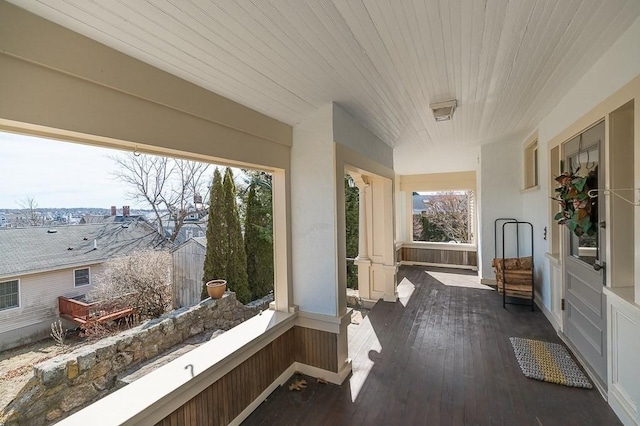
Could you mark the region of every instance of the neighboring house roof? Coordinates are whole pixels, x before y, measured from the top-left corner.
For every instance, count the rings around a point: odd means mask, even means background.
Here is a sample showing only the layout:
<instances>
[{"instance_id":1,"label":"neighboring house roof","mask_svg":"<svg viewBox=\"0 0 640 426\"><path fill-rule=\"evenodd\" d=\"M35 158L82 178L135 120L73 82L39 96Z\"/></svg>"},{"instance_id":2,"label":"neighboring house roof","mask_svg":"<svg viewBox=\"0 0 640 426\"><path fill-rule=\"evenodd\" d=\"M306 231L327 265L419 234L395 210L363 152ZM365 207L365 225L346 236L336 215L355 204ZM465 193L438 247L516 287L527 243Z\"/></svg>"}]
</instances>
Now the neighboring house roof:
<instances>
[{"instance_id":1,"label":"neighboring house roof","mask_svg":"<svg viewBox=\"0 0 640 426\"><path fill-rule=\"evenodd\" d=\"M79 223L82 224L93 224L109 222L113 222L113 217L111 216L97 215L86 215L81 218Z\"/></svg>"},{"instance_id":2,"label":"neighboring house roof","mask_svg":"<svg viewBox=\"0 0 640 426\"><path fill-rule=\"evenodd\" d=\"M204 247L208 246L207 245L207 241L206 237L193 237L192 239Z\"/></svg>"},{"instance_id":3,"label":"neighboring house roof","mask_svg":"<svg viewBox=\"0 0 640 426\"><path fill-rule=\"evenodd\" d=\"M179 245L175 247L171 252L176 251L185 246L192 243L198 244L205 248L207 247L207 242L206 237L193 237Z\"/></svg>"},{"instance_id":4,"label":"neighboring house roof","mask_svg":"<svg viewBox=\"0 0 640 426\"><path fill-rule=\"evenodd\" d=\"M184 222L177 235L175 239L175 244L181 244L187 241L191 238L195 238L206 234L207 224L206 222ZM165 228L165 232L168 238L170 237L173 231L174 227L173 223L169 223Z\"/></svg>"},{"instance_id":5,"label":"neighboring house roof","mask_svg":"<svg viewBox=\"0 0 640 426\"><path fill-rule=\"evenodd\" d=\"M170 249L173 245L164 239L146 221L130 221L132 222L57 226L53 228L43 227L13 228L0 230L0 251L3 255L0 264L0 277L6 277L72 267L78 265L104 262L113 257L126 255L140 249ZM94 240L98 248L94 250Z\"/></svg>"},{"instance_id":6,"label":"neighboring house roof","mask_svg":"<svg viewBox=\"0 0 640 426\"><path fill-rule=\"evenodd\" d=\"M413 212L416 213L427 210L425 203L431 196L432 195L425 195L415 194L417 195L413 195L412 202L413 208Z\"/></svg>"}]
</instances>

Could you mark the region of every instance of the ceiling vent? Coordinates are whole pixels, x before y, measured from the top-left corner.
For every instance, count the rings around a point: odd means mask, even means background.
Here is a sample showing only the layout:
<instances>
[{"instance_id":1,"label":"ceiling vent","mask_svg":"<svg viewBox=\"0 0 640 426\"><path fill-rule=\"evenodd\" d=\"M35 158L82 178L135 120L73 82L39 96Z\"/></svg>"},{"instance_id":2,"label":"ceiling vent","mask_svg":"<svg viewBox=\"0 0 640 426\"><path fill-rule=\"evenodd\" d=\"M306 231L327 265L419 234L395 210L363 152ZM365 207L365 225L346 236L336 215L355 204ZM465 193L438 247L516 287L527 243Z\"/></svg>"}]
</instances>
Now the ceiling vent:
<instances>
[{"instance_id":1,"label":"ceiling vent","mask_svg":"<svg viewBox=\"0 0 640 426\"><path fill-rule=\"evenodd\" d=\"M455 99L453 100L435 103L429 105L433 111L434 117L436 122L446 121L452 119L457 103Z\"/></svg>"}]
</instances>

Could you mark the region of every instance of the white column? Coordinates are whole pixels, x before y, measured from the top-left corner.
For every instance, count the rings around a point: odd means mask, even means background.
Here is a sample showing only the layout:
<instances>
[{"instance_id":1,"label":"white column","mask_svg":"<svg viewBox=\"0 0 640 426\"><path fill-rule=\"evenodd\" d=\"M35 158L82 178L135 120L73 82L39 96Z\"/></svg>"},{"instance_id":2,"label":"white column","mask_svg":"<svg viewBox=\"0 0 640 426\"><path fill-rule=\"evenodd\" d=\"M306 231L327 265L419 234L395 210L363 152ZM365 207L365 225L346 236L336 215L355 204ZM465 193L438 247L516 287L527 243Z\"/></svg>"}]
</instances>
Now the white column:
<instances>
[{"instance_id":1,"label":"white column","mask_svg":"<svg viewBox=\"0 0 640 426\"><path fill-rule=\"evenodd\" d=\"M358 269L358 288L359 296L365 301L371 300L371 267L372 263L368 253L368 237L369 231L367 217L367 194L370 188L368 176L349 172L356 186L359 190L359 252L354 262Z\"/></svg>"},{"instance_id":2,"label":"white column","mask_svg":"<svg viewBox=\"0 0 640 426\"><path fill-rule=\"evenodd\" d=\"M356 260L369 260L368 251L368 233L366 212L367 204L367 190L369 187L367 176L360 175L358 180L354 178L354 181L359 190L359 251Z\"/></svg>"}]
</instances>

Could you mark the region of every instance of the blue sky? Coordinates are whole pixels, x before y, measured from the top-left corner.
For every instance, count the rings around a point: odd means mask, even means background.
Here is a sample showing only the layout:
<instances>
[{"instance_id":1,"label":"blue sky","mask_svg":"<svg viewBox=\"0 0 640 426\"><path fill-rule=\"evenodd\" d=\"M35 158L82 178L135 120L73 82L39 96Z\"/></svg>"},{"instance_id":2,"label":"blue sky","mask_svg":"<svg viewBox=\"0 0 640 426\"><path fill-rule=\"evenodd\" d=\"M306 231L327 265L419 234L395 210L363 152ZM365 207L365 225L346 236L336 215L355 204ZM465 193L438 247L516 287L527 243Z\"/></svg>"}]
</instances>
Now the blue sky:
<instances>
[{"instance_id":1,"label":"blue sky","mask_svg":"<svg viewBox=\"0 0 640 426\"><path fill-rule=\"evenodd\" d=\"M78 144L0 132L0 209L21 208L21 202L28 197L34 197L39 207L97 207L108 208L112 205L129 205L133 208L138 207L126 196L127 188L112 175L119 170L109 156L120 152L114 150Z\"/></svg>"}]
</instances>

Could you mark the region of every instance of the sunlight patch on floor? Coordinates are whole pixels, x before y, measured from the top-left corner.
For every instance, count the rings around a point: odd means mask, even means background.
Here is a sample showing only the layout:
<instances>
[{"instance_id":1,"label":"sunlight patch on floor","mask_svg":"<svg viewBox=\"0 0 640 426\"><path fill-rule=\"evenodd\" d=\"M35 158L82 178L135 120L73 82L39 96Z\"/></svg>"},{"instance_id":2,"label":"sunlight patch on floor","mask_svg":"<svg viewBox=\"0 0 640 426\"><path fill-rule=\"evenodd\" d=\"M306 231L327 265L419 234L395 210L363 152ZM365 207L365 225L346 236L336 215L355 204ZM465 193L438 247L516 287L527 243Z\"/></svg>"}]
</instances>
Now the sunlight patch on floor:
<instances>
[{"instance_id":1,"label":"sunlight patch on floor","mask_svg":"<svg viewBox=\"0 0 640 426\"><path fill-rule=\"evenodd\" d=\"M358 326L358 333L364 333L372 336L371 339L371 345L368 357L360 357L358 363L352 365L352 374L349 380L350 383L351 397L352 402L355 402L375 363L371 358L371 352L375 352L380 353L382 349L380 342L370 321L369 317L365 317L362 322ZM368 337L365 341L369 341Z\"/></svg>"},{"instance_id":2,"label":"sunlight patch on floor","mask_svg":"<svg viewBox=\"0 0 640 426\"><path fill-rule=\"evenodd\" d=\"M405 277L397 286L397 292L398 298L402 305L406 307L409 301L415 290L415 285L412 283Z\"/></svg>"},{"instance_id":3,"label":"sunlight patch on floor","mask_svg":"<svg viewBox=\"0 0 640 426\"><path fill-rule=\"evenodd\" d=\"M454 287L462 287L489 290L495 290L491 287L480 283L480 277L471 275L459 274L443 272L424 271L429 275L444 285Z\"/></svg>"}]
</instances>

